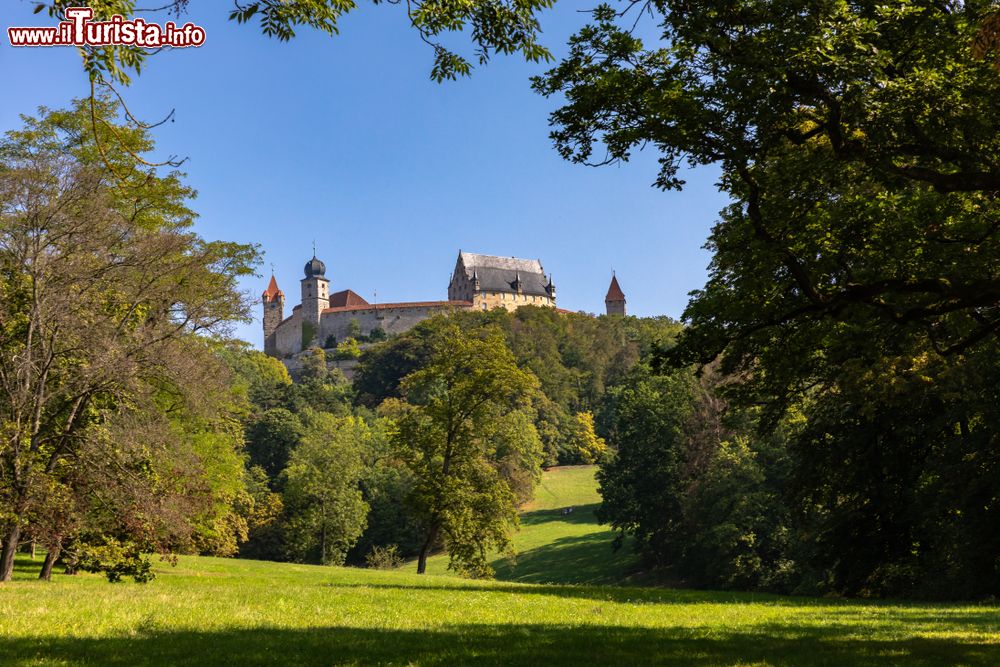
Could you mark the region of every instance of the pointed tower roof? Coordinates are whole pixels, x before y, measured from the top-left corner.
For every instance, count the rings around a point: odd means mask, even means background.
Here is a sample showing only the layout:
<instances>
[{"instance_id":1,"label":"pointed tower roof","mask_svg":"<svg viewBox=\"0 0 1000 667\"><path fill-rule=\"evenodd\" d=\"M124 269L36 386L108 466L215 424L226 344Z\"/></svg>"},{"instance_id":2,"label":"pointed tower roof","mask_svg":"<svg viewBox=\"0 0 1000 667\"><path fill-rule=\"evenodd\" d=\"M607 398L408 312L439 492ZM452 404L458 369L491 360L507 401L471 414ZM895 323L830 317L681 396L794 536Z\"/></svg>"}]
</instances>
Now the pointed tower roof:
<instances>
[{"instance_id":1,"label":"pointed tower roof","mask_svg":"<svg viewBox=\"0 0 1000 667\"><path fill-rule=\"evenodd\" d=\"M262 297L269 301L274 301L279 296L284 297L283 292L278 287L275 276L272 274L267 289L263 292Z\"/></svg>"},{"instance_id":2,"label":"pointed tower roof","mask_svg":"<svg viewBox=\"0 0 1000 667\"><path fill-rule=\"evenodd\" d=\"M614 272L612 278L606 297L605 301L625 301L625 295L621 289Z\"/></svg>"}]
</instances>

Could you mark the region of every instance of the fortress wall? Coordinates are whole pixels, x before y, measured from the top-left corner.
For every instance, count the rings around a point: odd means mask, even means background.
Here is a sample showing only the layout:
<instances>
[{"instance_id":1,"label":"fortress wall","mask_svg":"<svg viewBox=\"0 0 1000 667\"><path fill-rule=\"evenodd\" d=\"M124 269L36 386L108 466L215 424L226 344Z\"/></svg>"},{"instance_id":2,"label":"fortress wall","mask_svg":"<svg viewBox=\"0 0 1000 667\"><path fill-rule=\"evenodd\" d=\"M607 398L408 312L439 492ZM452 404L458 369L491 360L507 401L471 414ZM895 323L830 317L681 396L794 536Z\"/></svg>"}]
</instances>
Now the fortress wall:
<instances>
[{"instance_id":1,"label":"fortress wall","mask_svg":"<svg viewBox=\"0 0 1000 667\"><path fill-rule=\"evenodd\" d=\"M300 309L296 309L290 318L280 325L275 332L275 339L276 357L281 358L300 352L302 343L301 340L302 333L301 326L302 322Z\"/></svg>"},{"instance_id":2,"label":"fortress wall","mask_svg":"<svg viewBox=\"0 0 1000 667\"><path fill-rule=\"evenodd\" d=\"M373 329L381 328L388 334L398 334L407 331L422 321L442 313L447 313L459 308L469 308L466 306L436 305L432 306L400 307L378 307L326 313L322 314L320 344L324 344L327 338L332 335L339 343L350 335L352 321L357 320L361 335L368 335Z\"/></svg>"}]
</instances>

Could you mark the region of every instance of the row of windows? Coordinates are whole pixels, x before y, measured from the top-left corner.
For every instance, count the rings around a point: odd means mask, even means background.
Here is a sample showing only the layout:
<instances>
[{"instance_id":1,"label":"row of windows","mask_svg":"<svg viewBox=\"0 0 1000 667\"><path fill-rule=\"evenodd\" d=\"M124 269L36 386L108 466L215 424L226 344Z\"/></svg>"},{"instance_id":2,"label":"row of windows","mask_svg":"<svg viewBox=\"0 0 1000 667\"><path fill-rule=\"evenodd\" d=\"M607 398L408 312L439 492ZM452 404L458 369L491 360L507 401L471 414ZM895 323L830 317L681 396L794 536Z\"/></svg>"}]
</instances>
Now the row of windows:
<instances>
[{"instance_id":1,"label":"row of windows","mask_svg":"<svg viewBox=\"0 0 1000 667\"><path fill-rule=\"evenodd\" d=\"M509 300L516 301L520 300L527 303L544 303L548 301L548 297L544 297L536 295L518 295L505 293L501 292L500 295L501 300Z\"/></svg>"}]
</instances>

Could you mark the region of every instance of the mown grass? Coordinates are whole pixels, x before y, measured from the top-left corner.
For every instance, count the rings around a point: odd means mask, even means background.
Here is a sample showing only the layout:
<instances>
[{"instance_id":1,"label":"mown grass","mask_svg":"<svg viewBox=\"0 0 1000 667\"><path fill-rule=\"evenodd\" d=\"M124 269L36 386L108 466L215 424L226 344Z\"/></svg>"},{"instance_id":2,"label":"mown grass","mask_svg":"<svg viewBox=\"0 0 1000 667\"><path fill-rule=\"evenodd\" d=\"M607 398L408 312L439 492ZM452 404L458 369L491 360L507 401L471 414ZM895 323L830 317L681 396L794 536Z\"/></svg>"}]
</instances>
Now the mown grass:
<instances>
[{"instance_id":1,"label":"mown grass","mask_svg":"<svg viewBox=\"0 0 1000 667\"><path fill-rule=\"evenodd\" d=\"M455 577L211 558L181 557L176 567L158 562L152 584L110 584L97 575L57 576L50 583L35 581L41 563L20 557L14 582L0 585L0 666L113 665L248 665L413 664L581 665L626 664L729 665L1000 665L1000 608L995 606L882 603L616 586L532 584L466 581ZM550 470L534 504L527 508L519 544L526 548L506 577L618 580L628 572L630 555L608 562L610 534L592 521L596 502L592 468ZM576 508L569 516L558 511L568 503Z\"/></svg>"},{"instance_id":2,"label":"mown grass","mask_svg":"<svg viewBox=\"0 0 1000 667\"><path fill-rule=\"evenodd\" d=\"M599 525L594 513L601 502L595 479L596 466L564 466L545 471L533 501L522 509L520 530L514 537L516 555L513 560L497 555L491 563L499 580L529 583L592 584L614 584L640 581L635 572L639 562L628 547L616 551L612 550L613 535L609 527ZM437 555L428 559L428 573L447 576L447 556ZM407 563L403 570L415 571L415 563ZM572 513L564 514L562 510L572 508Z\"/></svg>"},{"instance_id":3,"label":"mown grass","mask_svg":"<svg viewBox=\"0 0 1000 667\"><path fill-rule=\"evenodd\" d=\"M57 575L51 584L32 580L40 564L19 560L17 581L0 586L0 665L175 665L470 664L538 665L619 664L820 665L1000 665L1000 609L988 606L879 603L786 598L760 595L591 586L529 585L377 571L206 558L183 557L176 568L159 563L157 579L149 584L108 584L101 577Z\"/></svg>"}]
</instances>

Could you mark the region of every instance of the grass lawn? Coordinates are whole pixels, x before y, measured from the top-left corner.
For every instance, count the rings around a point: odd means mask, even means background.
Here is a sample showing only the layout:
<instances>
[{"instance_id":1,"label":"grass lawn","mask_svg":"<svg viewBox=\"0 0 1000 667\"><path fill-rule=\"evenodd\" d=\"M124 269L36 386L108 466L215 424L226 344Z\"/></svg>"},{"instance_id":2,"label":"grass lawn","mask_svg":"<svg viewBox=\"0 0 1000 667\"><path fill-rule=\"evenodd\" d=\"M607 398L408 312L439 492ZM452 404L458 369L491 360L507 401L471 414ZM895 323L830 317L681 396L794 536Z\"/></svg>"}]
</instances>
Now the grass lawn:
<instances>
[{"instance_id":1,"label":"grass lawn","mask_svg":"<svg viewBox=\"0 0 1000 667\"><path fill-rule=\"evenodd\" d=\"M149 584L109 584L96 575L58 576L49 584L32 580L40 564L21 559L16 582L0 586L0 665L302 665L386 663L431 665L480 663L509 665L688 664L751 665L1000 665L1000 610L996 607L812 600L758 595L611 587L472 582L449 577L208 558L183 557L176 568L160 563L156 580Z\"/></svg>"},{"instance_id":2,"label":"grass lawn","mask_svg":"<svg viewBox=\"0 0 1000 667\"><path fill-rule=\"evenodd\" d=\"M515 536L516 558L512 561L498 556L492 563L498 580L531 583L592 584L617 584L642 580L633 574L639 564L632 551L626 547L615 553L611 548L613 537L610 528L598 524L594 513L600 502L595 479L596 466L565 466L552 468L545 472L533 502L524 507L521 516L521 529ZM428 559L428 574L448 575L446 555L437 555ZM403 571L416 571L414 561L403 566ZM563 514L563 508L573 508L572 514Z\"/></svg>"},{"instance_id":3,"label":"grass lawn","mask_svg":"<svg viewBox=\"0 0 1000 667\"><path fill-rule=\"evenodd\" d=\"M615 586L466 581L452 576L416 575L404 569L390 572L183 556L176 567L158 562L152 584L110 584L96 575L56 575L50 584L35 579L42 563L19 557L15 582L0 585L0 665L245 665L414 664L583 665L624 664L773 665L1000 665L1000 606L881 603ZM518 562L500 575L524 580L621 581L632 565L628 554L610 555L608 531L593 523L595 496L592 468L566 468L549 471L535 503L526 508ZM569 504L577 509L565 516L558 509Z\"/></svg>"}]
</instances>

